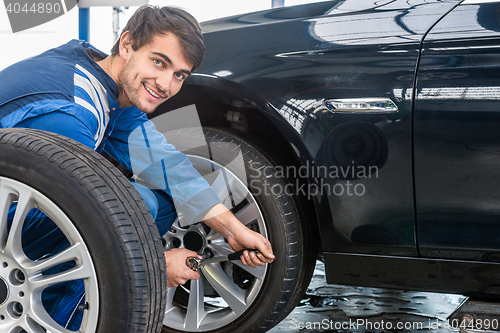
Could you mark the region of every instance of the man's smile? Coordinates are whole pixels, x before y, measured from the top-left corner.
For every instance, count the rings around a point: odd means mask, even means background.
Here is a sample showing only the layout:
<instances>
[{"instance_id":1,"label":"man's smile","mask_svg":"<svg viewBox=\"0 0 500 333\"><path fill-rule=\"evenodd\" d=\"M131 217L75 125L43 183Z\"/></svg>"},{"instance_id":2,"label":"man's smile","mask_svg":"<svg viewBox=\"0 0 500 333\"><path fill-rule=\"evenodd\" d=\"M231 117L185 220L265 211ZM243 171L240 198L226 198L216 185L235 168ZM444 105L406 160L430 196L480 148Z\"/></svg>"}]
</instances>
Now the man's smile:
<instances>
[{"instance_id":1,"label":"man's smile","mask_svg":"<svg viewBox=\"0 0 500 333\"><path fill-rule=\"evenodd\" d=\"M145 84L143 84L143 85L147 92L155 98L159 99L161 98L165 98L165 96L161 95L152 89L150 88Z\"/></svg>"}]
</instances>

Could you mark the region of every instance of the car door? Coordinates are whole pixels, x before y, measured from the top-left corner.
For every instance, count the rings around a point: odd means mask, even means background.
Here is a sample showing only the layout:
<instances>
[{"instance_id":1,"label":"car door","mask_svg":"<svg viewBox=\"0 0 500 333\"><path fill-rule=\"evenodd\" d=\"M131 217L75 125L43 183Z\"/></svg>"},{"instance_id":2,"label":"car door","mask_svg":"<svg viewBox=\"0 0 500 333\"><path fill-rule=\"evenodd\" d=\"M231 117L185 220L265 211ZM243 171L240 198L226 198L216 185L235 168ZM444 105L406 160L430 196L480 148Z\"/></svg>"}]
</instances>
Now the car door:
<instances>
[{"instance_id":1,"label":"car door","mask_svg":"<svg viewBox=\"0 0 500 333\"><path fill-rule=\"evenodd\" d=\"M500 260L500 61L500 1L476 1L466 0L441 19L430 31L424 40L417 77L414 114L414 159L418 246L421 256L430 257L492 261Z\"/></svg>"}]
</instances>

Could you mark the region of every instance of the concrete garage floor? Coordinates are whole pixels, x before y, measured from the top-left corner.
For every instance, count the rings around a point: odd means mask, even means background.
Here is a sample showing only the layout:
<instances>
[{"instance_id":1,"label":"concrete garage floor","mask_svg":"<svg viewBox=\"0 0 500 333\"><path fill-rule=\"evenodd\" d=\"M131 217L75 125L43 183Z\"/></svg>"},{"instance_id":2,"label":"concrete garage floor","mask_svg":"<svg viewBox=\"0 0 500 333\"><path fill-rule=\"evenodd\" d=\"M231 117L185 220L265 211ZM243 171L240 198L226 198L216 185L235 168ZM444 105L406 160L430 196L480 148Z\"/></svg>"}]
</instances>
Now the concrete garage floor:
<instances>
[{"instance_id":1,"label":"concrete garage floor","mask_svg":"<svg viewBox=\"0 0 500 333\"><path fill-rule=\"evenodd\" d=\"M465 298L460 295L443 294L359 287L350 287L326 284L324 265L318 260L313 278L309 286L306 296L291 314L277 326L268 332L274 333L283 332L291 333L298 332L339 332L343 333L352 332L374 333L391 332L426 332L441 333L458 332L460 331L446 326L446 319Z\"/></svg>"}]
</instances>

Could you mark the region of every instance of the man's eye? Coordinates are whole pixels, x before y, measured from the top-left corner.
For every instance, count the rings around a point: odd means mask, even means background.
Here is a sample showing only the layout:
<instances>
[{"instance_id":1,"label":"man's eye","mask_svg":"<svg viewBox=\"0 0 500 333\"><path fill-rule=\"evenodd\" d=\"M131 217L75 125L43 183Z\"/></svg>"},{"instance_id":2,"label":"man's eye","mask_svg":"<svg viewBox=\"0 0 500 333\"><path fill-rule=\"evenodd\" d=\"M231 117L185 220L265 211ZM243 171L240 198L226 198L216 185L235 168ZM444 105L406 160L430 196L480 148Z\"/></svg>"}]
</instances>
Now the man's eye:
<instances>
[{"instance_id":1,"label":"man's eye","mask_svg":"<svg viewBox=\"0 0 500 333\"><path fill-rule=\"evenodd\" d=\"M155 65L160 66L164 65L163 64L162 61L161 61L157 59L152 60L154 61Z\"/></svg>"},{"instance_id":2,"label":"man's eye","mask_svg":"<svg viewBox=\"0 0 500 333\"><path fill-rule=\"evenodd\" d=\"M176 79L183 80L187 77L183 74L178 73L174 75L178 78Z\"/></svg>"}]
</instances>

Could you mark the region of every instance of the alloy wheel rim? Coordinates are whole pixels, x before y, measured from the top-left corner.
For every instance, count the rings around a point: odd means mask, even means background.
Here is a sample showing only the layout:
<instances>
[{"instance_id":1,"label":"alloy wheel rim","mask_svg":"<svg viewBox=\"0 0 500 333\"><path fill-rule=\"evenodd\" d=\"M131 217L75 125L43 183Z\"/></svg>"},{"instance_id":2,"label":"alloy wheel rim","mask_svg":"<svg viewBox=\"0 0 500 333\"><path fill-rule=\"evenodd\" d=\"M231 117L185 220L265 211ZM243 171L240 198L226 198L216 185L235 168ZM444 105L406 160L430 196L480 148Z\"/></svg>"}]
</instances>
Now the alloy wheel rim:
<instances>
[{"instance_id":1,"label":"alloy wheel rim","mask_svg":"<svg viewBox=\"0 0 500 333\"><path fill-rule=\"evenodd\" d=\"M167 306L163 324L170 328L185 331L206 331L218 329L234 321L250 308L262 288L268 265L254 268L244 266L239 260L231 263L216 263L200 266L200 279L189 281L186 285L173 288L169 288L167 295ZM246 186L233 172L213 161L197 156L188 156L194 166L209 182L221 200L243 224L267 238L267 230L263 216L256 201ZM176 219L171 229L163 238L166 244L165 249L189 247L185 243L186 236L199 235L202 240L200 248L192 249L203 255L207 253L211 256L224 256L234 252L226 240L219 234L202 223L195 224L185 228L181 227ZM242 283L242 276L248 280Z\"/></svg>"},{"instance_id":2,"label":"alloy wheel rim","mask_svg":"<svg viewBox=\"0 0 500 333\"><path fill-rule=\"evenodd\" d=\"M46 310L42 303L42 293L47 288L63 282L83 279L85 287L85 299L88 306L84 313L82 323L79 332L96 332L99 307L99 297L97 277L92 259L85 243L79 232L65 213L51 200L33 188L16 180L0 177L0 288L3 282L7 290L7 294L0 304L0 332L39 332L66 333L75 332L66 329L55 322ZM22 242L22 232L26 216L31 209L38 209L50 218L66 236L70 246L53 255L31 260L24 252ZM74 262L74 267L54 274L43 274L49 269L68 262ZM9 209L14 202L18 204L10 226L8 220Z\"/></svg>"}]
</instances>

